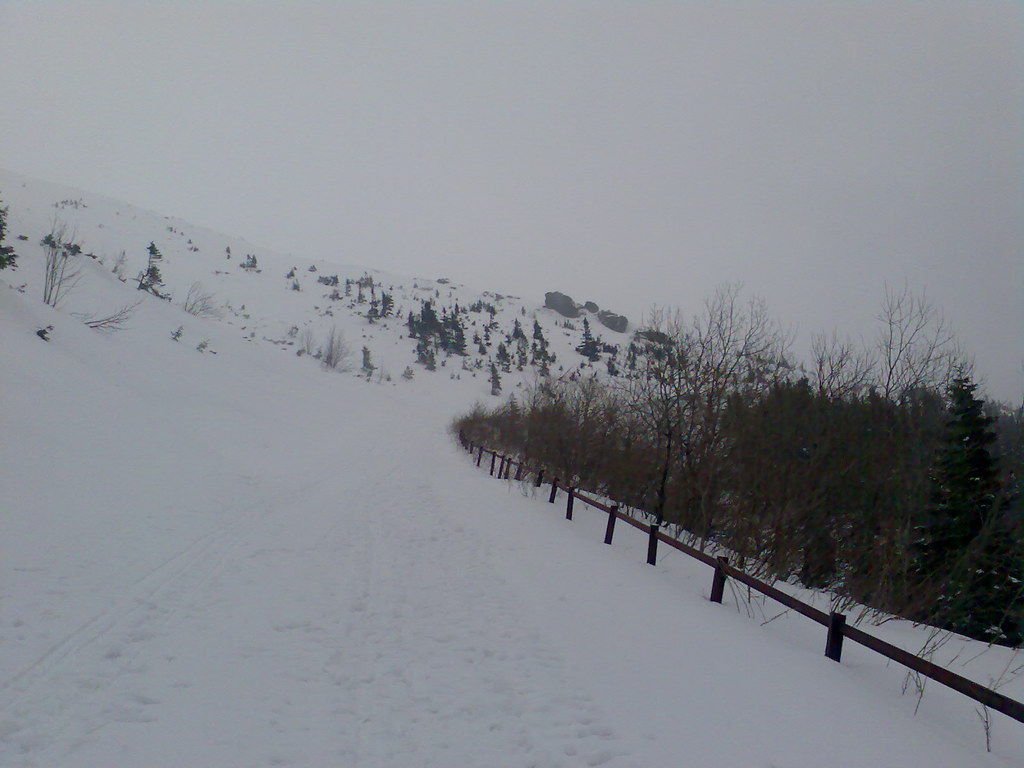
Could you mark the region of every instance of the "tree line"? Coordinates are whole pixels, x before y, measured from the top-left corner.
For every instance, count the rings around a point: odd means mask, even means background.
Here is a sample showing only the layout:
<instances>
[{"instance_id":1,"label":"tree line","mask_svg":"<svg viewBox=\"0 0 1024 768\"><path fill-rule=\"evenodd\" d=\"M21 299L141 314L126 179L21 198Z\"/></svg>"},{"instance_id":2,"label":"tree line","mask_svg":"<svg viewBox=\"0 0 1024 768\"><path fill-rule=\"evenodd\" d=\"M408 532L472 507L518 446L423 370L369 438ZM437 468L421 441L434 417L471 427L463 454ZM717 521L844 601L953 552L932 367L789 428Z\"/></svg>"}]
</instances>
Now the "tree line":
<instances>
[{"instance_id":1,"label":"tree line","mask_svg":"<svg viewBox=\"0 0 1024 768\"><path fill-rule=\"evenodd\" d=\"M479 406L454 422L471 440L515 455L562 478L564 482L617 500L671 526L697 546L723 546L751 573L832 591L839 607L857 603L992 642L1017 646L1024 637L1024 516L1019 485L1024 473L1024 411L982 401L969 362L940 313L909 289L885 291L876 343L865 347L834 335L815 338L809 366L793 363L790 340L759 299L743 300L738 286L724 286L691 319L663 311L653 311L648 328L636 335L629 369L621 379L540 380L519 397L491 410Z\"/></svg>"}]
</instances>

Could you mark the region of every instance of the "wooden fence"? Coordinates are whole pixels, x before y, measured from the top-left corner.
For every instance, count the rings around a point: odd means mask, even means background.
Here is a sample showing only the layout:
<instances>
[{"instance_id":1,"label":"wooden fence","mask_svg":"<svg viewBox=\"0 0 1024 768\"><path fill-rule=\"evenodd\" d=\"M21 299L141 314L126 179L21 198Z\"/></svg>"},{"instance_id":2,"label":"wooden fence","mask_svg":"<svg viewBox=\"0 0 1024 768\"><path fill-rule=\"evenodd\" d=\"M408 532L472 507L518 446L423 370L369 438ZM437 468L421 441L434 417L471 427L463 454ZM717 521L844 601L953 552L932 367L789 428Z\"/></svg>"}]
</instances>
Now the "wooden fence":
<instances>
[{"instance_id":1,"label":"wooden fence","mask_svg":"<svg viewBox=\"0 0 1024 768\"><path fill-rule=\"evenodd\" d=\"M840 662L844 638L870 649L1019 722L1024 723L1024 704L889 643L846 623L845 615L835 612L826 613L764 582L729 564L726 557L716 557L686 544L663 532L657 523L647 524L621 512L616 504L607 505L573 487L561 485L558 476L550 479L549 503L554 503L560 489L566 493L566 519L571 520L576 499L609 515L603 543L612 544L616 521L620 519L648 535L647 564L656 565L658 544L662 543L714 568L710 600L721 604L727 579L731 578L759 592L827 628L825 655L836 662ZM526 480L532 474L536 488L541 487L545 480L544 468L531 468L517 460L473 443L460 433L461 446L471 454L476 454L476 466L480 467L485 455L490 457L489 474L502 479Z\"/></svg>"}]
</instances>

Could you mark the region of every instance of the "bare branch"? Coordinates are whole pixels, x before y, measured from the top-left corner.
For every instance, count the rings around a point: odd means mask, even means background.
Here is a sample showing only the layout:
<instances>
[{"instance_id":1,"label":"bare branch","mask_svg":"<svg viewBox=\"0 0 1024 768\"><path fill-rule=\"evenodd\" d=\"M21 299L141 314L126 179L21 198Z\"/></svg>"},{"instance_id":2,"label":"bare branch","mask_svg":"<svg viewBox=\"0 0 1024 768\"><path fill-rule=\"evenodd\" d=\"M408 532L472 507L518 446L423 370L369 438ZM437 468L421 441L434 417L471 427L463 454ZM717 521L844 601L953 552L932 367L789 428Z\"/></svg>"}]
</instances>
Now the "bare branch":
<instances>
[{"instance_id":1,"label":"bare branch","mask_svg":"<svg viewBox=\"0 0 1024 768\"><path fill-rule=\"evenodd\" d=\"M133 316L136 309L142 301L140 300L134 303L124 306L112 314L100 318L96 318L92 315L77 315L88 327L106 332L114 332L125 330L127 326L127 322Z\"/></svg>"}]
</instances>

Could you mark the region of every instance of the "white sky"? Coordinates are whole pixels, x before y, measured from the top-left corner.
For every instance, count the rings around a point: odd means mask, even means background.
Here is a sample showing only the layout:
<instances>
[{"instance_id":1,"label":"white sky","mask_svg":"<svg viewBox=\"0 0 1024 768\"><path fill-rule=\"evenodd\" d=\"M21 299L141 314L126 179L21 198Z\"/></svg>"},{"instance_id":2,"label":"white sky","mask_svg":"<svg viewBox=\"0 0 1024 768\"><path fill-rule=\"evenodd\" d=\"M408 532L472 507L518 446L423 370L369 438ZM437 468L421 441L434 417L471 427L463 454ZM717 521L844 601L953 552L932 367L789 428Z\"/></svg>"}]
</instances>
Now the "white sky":
<instances>
[{"instance_id":1,"label":"white sky","mask_svg":"<svg viewBox=\"0 0 1024 768\"><path fill-rule=\"evenodd\" d=\"M742 280L803 336L822 328L869 334L886 282L926 290L961 332L994 396L1020 401L1024 373L1024 5L1007 2L526 2L516 3L0 2L0 167L99 192L307 258L334 258L409 274L442 277L542 301L545 290L559 290L636 318L653 303L693 310L723 280Z\"/></svg>"}]
</instances>

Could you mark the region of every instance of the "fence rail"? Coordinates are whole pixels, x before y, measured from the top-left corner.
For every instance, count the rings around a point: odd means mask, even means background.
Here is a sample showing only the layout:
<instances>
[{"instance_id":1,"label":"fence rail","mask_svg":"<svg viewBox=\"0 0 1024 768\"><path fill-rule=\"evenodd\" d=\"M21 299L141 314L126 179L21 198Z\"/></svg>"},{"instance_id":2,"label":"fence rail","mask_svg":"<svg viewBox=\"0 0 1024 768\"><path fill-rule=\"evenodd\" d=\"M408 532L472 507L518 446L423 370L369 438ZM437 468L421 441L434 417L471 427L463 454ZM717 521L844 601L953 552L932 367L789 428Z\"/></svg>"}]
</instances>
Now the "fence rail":
<instances>
[{"instance_id":1,"label":"fence rail","mask_svg":"<svg viewBox=\"0 0 1024 768\"><path fill-rule=\"evenodd\" d=\"M604 541L610 545L613 541L615 522L621 520L647 534L648 540L647 563L656 565L658 543L662 543L712 567L714 571L710 600L721 603L726 580L731 578L799 613L828 629L824 655L840 663L844 638L857 643L1019 722L1024 723L1024 704L885 641L846 623L845 615L835 612L826 613L729 564L726 558L713 556L665 534L657 523L645 523L622 512L618 505L604 503L571 486L561 485L559 477L552 477L548 501L553 504L560 489L566 492L566 518L571 521L576 500L609 514ZM470 453L477 453L476 466L480 466L485 454L490 454L490 475L509 480L512 467L516 467L515 479L524 480L532 474L538 489L544 483L544 468L533 468L520 461L474 443L460 433L459 437L462 447Z\"/></svg>"}]
</instances>

